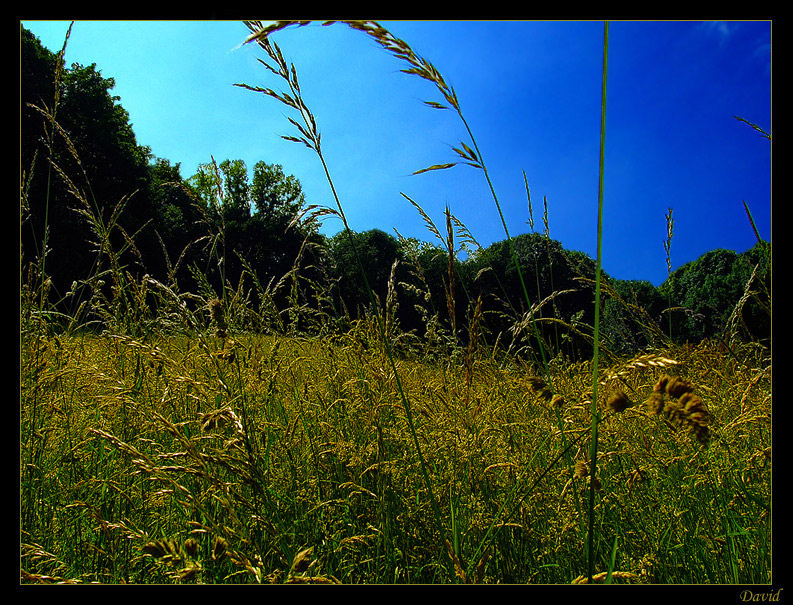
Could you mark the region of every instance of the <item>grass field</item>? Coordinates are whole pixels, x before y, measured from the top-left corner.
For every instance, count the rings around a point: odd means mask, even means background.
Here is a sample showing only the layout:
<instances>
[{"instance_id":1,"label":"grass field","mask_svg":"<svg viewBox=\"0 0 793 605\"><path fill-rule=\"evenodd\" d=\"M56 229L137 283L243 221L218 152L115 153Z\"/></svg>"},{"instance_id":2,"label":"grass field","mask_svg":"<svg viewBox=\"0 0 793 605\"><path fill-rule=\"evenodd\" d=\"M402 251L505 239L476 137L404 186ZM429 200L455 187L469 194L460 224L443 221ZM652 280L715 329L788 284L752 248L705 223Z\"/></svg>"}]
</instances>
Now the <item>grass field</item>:
<instances>
[{"instance_id":1,"label":"grass field","mask_svg":"<svg viewBox=\"0 0 793 605\"><path fill-rule=\"evenodd\" d=\"M88 329L74 318L55 317L45 303L46 279L34 273L22 290L20 377L20 562L22 583L125 583L564 584L597 582L639 584L768 584L771 580L771 369L768 349L756 343L716 339L694 344L663 343L629 358L598 357L597 311L592 361L575 361L543 349L534 361L508 354L476 337L477 312L470 313L466 345L448 339L443 347L401 346L398 328L389 324L388 310L349 322L350 330L314 336L294 331L249 332L234 318L253 312L234 291L185 295L148 277L138 281L111 262L112 296L89 302L104 329ZM278 97L305 119L298 140L322 155L313 118L299 95L296 73L255 23L250 26L294 95ZM384 31L357 26L407 62L415 74L434 82L448 105L457 110L456 95L434 68ZM470 130L472 143L454 151L489 177ZM277 313L297 316L305 310L297 306ZM332 211L346 221L340 200Z\"/></svg>"},{"instance_id":2,"label":"grass field","mask_svg":"<svg viewBox=\"0 0 793 605\"><path fill-rule=\"evenodd\" d=\"M400 359L397 364L432 487L428 494L399 393L383 352L355 334L331 342L239 334L226 341L213 337L173 337L144 342L117 335L37 338L24 342L22 361L22 566L26 580L94 582L445 582L568 583L586 574L586 491L588 486L589 364L550 363L558 400L546 401L534 375L519 364L499 362L481 351L470 364ZM600 371L604 396L623 392L633 404L618 412L603 401L596 483L596 573L613 571L614 581L649 583L764 583L770 581L770 373L755 348L746 345L735 360L710 342L628 359ZM682 376L705 402L711 419L708 448L667 413L654 414L647 402L663 375ZM434 519L430 498L438 502L439 524Z\"/></svg>"}]
</instances>

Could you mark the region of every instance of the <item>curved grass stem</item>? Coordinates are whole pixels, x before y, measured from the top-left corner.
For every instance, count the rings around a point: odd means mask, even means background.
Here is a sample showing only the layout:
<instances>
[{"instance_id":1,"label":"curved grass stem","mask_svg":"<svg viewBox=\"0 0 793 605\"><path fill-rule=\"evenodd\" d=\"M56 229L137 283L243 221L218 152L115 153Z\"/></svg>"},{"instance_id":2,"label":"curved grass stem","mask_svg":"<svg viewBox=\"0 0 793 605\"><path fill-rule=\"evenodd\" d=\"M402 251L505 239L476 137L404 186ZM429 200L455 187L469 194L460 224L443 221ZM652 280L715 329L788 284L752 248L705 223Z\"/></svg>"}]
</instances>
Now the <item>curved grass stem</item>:
<instances>
[{"instance_id":1,"label":"curved grass stem","mask_svg":"<svg viewBox=\"0 0 793 605\"><path fill-rule=\"evenodd\" d=\"M297 74L294 65L288 66L278 46L267 39L267 30L258 22L246 22L253 33L249 40L255 39L275 63L278 69L265 65L273 73L281 77L287 82L291 94L278 93L270 89L263 89L240 85L246 88L272 96L298 112L303 122L302 126L290 117L289 121L300 131L301 137L284 136L283 138L304 144L315 151L319 159L330 187L338 212L353 250L366 291L373 309L378 308L363 265L360 254L345 215L328 167L321 149L321 138L313 115L303 100L297 78ZM440 536L444 533L439 506L432 488L432 483L418 438L410 403L405 393L393 356L391 344L386 334L382 319L379 314L375 313L379 332L394 376L420 466L421 471Z\"/></svg>"}]
</instances>

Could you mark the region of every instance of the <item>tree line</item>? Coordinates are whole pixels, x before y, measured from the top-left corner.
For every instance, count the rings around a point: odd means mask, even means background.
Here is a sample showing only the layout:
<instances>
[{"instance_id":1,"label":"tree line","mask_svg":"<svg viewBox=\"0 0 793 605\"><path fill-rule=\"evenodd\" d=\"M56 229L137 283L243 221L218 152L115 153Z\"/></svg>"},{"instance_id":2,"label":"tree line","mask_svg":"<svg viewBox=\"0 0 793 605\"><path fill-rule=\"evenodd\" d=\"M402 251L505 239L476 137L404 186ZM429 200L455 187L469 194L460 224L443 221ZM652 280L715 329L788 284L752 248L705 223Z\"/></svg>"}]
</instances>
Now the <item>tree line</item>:
<instances>
[{"instance_id":1,"label":"tree line","mask_svg":"<svg viewBox=\"0 0 793 605\"><path fill-rule=\"evenodd\" d=\"M322 313L324 329L343 329L372 311L383 315L398 331L428 341L442 333L452 341L466 342L474 313L491 346L528 347L538 335L550 349L584 357L590 350L594 317L594 261L583 252L565 250L558 241L534 232L512 238L531 305L528 309L507 240L481 248L448 209L439 228L425 215L433 241L426 242L377 229L326 236L319 232L319 221L295 176L285 174L281 165L261 160L250 168L239 158L207 162L188 178L181 177L180 164L156 156L137 140L118 96L112 95L114 79L104 77L94 64L65 66L60 55L47 50L32 33L21 27L21 145L20 266L23 285L36 278L46 283L47 296L65 317L77 312L80 301L99 288L112 289L111 281L90 278L122 271L135 280L146 274L183 291L213 293L248 287L249 304L256 308L271 305L278 320L268 329L309 329L311 313ZM762 241L742 254L717 249L675 270L659 288L646 281L616 280L604 274L601 332L607 347L619 353L636 351L665 338L684 342L724 336L733 331L758 340L770 338L770 244ZM375 310L360 274L363 268L375 299ZM530 321L539 328L535 334L524 329Z\"/></svg>"}]
</instances>

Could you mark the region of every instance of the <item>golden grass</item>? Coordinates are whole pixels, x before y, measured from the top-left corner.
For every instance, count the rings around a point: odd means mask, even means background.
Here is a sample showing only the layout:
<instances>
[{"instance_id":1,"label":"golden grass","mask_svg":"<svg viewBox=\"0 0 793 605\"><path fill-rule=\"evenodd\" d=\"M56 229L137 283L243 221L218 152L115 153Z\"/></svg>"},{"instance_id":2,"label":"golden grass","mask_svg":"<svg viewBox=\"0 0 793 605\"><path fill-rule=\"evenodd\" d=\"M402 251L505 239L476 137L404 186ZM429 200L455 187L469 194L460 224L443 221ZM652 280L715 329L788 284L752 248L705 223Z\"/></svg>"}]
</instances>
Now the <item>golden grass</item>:
<instances>
[{"instance_id":1,"label":"golden grass","mask_svg":"<svg viewBox=\"0 0 793 605\"><path fill-rule=\"evenodd\" d=\"M22 360L23 492L40 497L23 503L23 575L26 581L107 581L123 573L129 582L382 582L389 574L398 581L430 581L447 538L429 526L419 467L394 380L380 348L360 349L353 338L327 342L235 334L236 357L218 359L223 343L184 338L161 339L150 345L129 338L40 338L25 343ZM403 358L396 365L416 411L416 429L438 493L453 496L458 544L451 561L456 579L467 582L572 582L582 564L579 491L569 479L590 481L585 447L580 439L588 433L587 364L552 364L558 400L547 396L541 379L525 373L520 365L503 369L484 356L467 364L439 366ZM656 521L692 508L711 519L696 532L696 542L724 539L731 518L753 537L741 545L744 556L762 557L769 530L767 513L756 502L767 502L770 449L770 377L751 364L753 349L745 350L746 366L714 353L716 345L707 343L632 358L604 371L597 483L603 498L596 514L624 522L619 565L612 581L667 581L678 572L657 562L650 576L637 563L668 540L668 547L692 548L688 528L673 522L675 536L665 536ZM632 402L662 397L659 417ZM534 553L523 564L509 563L523 541ZM565 442L577 461L568 472L559 453ZM723 513L710 510L713 496L733 501ZM72 560L75 540L96 554ZM636 517L645 518L644 535L632 529ZM700 446L702 426L711 434L709 447ZM672 367L686 373L670 377L663 370ZM686 572L700 582L701 569Z\"/></svg>"}]
</instances>

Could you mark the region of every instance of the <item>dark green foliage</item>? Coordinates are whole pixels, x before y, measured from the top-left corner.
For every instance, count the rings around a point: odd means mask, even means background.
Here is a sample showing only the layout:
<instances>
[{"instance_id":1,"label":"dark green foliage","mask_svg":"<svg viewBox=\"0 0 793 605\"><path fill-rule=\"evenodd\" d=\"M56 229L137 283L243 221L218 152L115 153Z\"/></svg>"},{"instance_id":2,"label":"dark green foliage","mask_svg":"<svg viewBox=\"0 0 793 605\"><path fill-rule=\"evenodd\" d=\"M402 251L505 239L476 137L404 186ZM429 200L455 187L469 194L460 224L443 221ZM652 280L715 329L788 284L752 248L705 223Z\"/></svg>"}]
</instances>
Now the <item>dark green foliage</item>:
<instances>
[{"instance_id":1,"label":"dark green foliage","mask_svg":"<svg viewBox=\"0 0 793 605\"><path fill-rule=\"evenodd\" d=\"M75 64L67 70L58 57L42 47L36 38L23 29L21 35L22 72L21 77L21 168L25 175L27 191L21 234L23 266L46 259L45 272L52 282L51 295L57 300L64 296L73 281L86 279L98 270L96 226L75 210L83 211L110 228L110 238L117 250L126 249L121 262L134 264L141 261L140 250L153 248L156 243L152 234L139 236L135 247L130 245L130 238L146 225L153 213L152 200L139 192L147 188L149 149L138 145L126 112L110 92L114 85L113 78L104 78L94 64L87 67ZM110 218L122 202L125 207L116 224Z\"/></svg>"},{"instance_id":2,"label":"dark green foliage","mask_svg":"<svg viewBox=\"0 0 793 605\"><path fill-rule=\"evenodd\" d=\"M667 304L656 287L646 280L608 280L606 284L601 321L601 332L610 349L617 353L635 353L650 346L659 344L659 340L663 338L660 331L658 320Z\"/></svg>"},{"instance_id":3,"label":"dark green foliage","mask_svg":"<svg viewBox=\"0 0 793 605\"><path fill-rule=\"evenodd\" d=\"M222 291L225 284L235 288L246 273L249 279L248 287L256 286L257 293L291 273L293 281L301 276L315 283L326 269L320 244L324 241L313 222L296 220L306 201L299 180L291 175L285 175L282 166L268 164L262 160L256 163L250 180L245 162L239 159L233 160L225 159L218 165L214 163L201 165L187 183L203 212L204 229L215 236L205 239L215 247L207 259L211 282L218 292ZM304 288L297 293L304 298L296 302L294 289L284 288L281 292L273 292L277 306L286 307L295 302L305 303L309 294ZM210 257L218 258L217 267L211 267Z\"/></svg>"},{"instance_id":4,"label":"dark green foliage","mask_svg":"<svg viewBox=\"0 0 793 605\"><path fill-rule=\"evenodd\" d=\"M399 249L399 244L396 238L379 229L374 229L359 233L350 233L342 232L329 239L328 243L334 266L334 274L337 281L335 290L339 308L345 308L352 318L361 317L370 307L369 297L362 283L355 253L356 248L373 293L381 306L385 304L391 268L395 260L402 258Z\"/></svg>"},{"instance_id":5,"label":"dark green foliage","mask_svg":"<svg viewBox=\"0 0 793 605\"><path fill-rule=\"evenodd\" d=\"M770 313L763 313L761 301L770 306L770 245L766 242L759 242L753 248L743 254L721 249L708 252L697 259L679 268L661 285L660 290L664 295L671 295L672 305L672 335L675 339L694 342L720 334L728 327L727 323L741 298L755 266L759 265L751 290L766 290L744 306L742 313L755 337L766 338L770 336Z\"/></svg>"},{"instance_id":6,"label":"dark green foliage","mask_svg":"<svg viewBox=\"0 0 793 605\"><path fill-rule=\"evenodd\" d=\"M165 158L152 158L148 148L137 144L127 113L112 93L113 78L104 78L94 65L67 67L28 31L21 28L21 161L26 194L22 199L21 258L23 270L35 262L39 275L51 278L50 300L72 313L84 296L64 298L72 283L81 283L107 270L110 256L122 272L138 282L146 273L159 281L193 291L198 288L190 267L197 267L218 294L230 283L235 288L246 269L263 287L290 272L299 256L307 267L315 260L315 246L304 246L307 237L313 245L323 241L312 222L291 223L306 202L299 182L294 176L285 174L281 165L256 162L250 182L246 165L241 159L200 166L197 174L186 180L181 177L179 164L173 165ZM109 231L105 242L97 231L102 226Z\"/></svg>"},{"instance_id":7,"label":"dark green foliage","mask_svg":"<svg viewBox=\"0 0 793 605\"><path fill-rule=\"evenodd\" d=\"M560 243L540 234L531 233L514 236L513 243L533 309L527 309L507 240L494 243L467 261L468 269L465 273L473 279L468 289L472 298L482 295L491 314L487 320L488 327L493 334L501 333L505 336L515 321L531 311L534 318L538 319L541 336L551 349L558 351L567 345L569 353L585 353L590 347L571 327L591 326L593 321L593 290L591 282L595 276L594 260L582 252L564 250Z\"/></svg>"},{"instance_id":8,"label":"dark green foliage","mask_svg":"<svg viewBox=\"0 0 793 605\"><path fill-rule=\"evenodd\" d=\"M187 268L197 258L197 251L190 247L202 234L201 225L202 214L189 190L182 181L179 164L171 165L169 160L158 158L149 167L148 194L151 198L154 210L151 228L161 243L161 252L149 261L155 275L169 275L173 272L173 279L180 280L189 279Z\"/></svg>"},{"instance_id":9,"label":"dark green foliage","mask_svg":"<svg viewBox=\"0 0 793 605\"><path fill-rule=\"evenodd\" d=\"M285 175L281 165L271 165L259 160L254 167L253 176L249 194L250 202L255 210L258 218L265 222L271 221L278 217L286 217L290 219L304 206L305 198L300 183L297 178L292 175Z\"/></svg>"}]
</instances>

